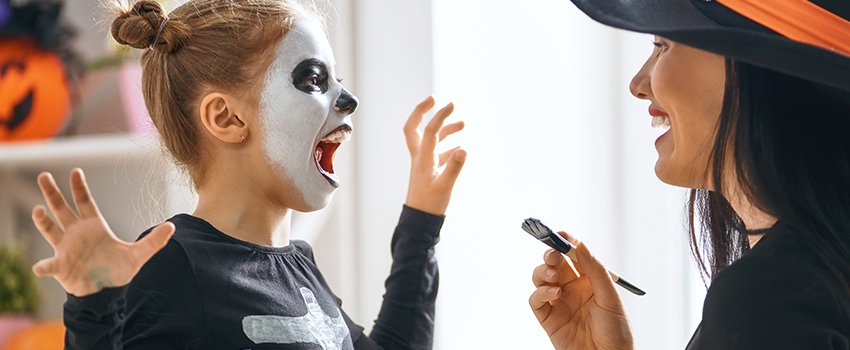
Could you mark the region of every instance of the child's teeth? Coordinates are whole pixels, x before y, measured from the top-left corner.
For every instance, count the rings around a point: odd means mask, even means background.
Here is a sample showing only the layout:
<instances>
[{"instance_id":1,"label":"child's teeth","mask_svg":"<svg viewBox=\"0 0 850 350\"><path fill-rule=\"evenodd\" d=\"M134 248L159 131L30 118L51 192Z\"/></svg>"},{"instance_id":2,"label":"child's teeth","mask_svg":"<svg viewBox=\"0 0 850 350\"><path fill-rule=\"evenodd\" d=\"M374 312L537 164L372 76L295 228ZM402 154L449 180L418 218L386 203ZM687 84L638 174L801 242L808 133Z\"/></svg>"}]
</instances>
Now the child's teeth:
<instances>
[{"instance_id":1,"label":"child's teeth","mask_svg":"<svg viewBox=\"0 0 850 350\"><path fill-rule=\"evenodd\" d=\"M341 142L350 140L350 132L347 132L343 130L339 130L321 140L322 142L339 143Z\"/></svg>"}]
</instances>

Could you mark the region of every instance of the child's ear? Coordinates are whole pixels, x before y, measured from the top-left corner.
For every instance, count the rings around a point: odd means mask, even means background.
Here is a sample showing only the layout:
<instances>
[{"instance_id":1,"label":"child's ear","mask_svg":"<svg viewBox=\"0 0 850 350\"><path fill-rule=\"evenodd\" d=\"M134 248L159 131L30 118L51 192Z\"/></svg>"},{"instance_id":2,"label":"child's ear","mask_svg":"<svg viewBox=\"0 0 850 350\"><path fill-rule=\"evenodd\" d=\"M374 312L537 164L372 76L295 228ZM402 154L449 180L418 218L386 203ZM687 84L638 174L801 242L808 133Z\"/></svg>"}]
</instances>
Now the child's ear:
<instances>
[{"instance_id":1,"label":"child's ear","mask_svg":"<svg viewBox=\"0 0 850 350\"><path fill-rule=\"evenodd\" d=\"M218 139L225 142L232 143L238 143L244 141L248 136L248 126L245 122L244 115L240 116L242 111L238 100L231 95L215 92L205 96L201 102L200 107L200 118L206 130Z\"/></svg>"}]
</instances>

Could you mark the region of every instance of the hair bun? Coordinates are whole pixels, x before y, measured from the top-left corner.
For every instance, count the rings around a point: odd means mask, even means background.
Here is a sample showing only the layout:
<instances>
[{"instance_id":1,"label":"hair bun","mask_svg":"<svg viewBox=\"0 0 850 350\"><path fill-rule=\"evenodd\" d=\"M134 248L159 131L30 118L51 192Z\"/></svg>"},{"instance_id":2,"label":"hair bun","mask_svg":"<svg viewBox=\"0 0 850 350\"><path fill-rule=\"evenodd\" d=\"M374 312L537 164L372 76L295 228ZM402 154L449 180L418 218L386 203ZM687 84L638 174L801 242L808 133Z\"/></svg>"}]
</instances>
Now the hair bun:
<instances>
[{"instance_id":1,"label":"hair bun","mask_svg":"<svg viewBox=\"0 0 850 350\"><path fill-rule=\"evenodd\" d=\"M189 27L178 19L166 17L164 10L158 2L150 0L139 0L129 9L118 9L116 18L111 23L111 34L118 43L139 49L150 48L160 52L169 53L173 52L180 48L189 36Z\"/></svg>"}]
</instances>

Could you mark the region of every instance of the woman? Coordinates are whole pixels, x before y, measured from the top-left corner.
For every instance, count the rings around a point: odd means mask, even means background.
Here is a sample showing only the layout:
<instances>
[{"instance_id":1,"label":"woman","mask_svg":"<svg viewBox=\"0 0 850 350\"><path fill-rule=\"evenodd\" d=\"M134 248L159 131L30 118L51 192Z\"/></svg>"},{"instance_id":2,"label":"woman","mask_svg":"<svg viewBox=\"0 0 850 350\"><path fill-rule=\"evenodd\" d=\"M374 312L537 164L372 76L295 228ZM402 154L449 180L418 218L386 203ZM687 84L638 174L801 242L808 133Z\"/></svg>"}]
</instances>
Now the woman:
<instances>
[{"instance_id":1,"label":"woman","mask_svg":"<svg viewBox=\"0 0 850 350\"><path fill-rule=\"evenodd\" d=\"M658 178L671 185L692 188L689 208L692 252L711 282L705 301L702 320L687 349L850 349L850 136L850 44L850 3L839 0L716 0L648 0L632 2L596 0L572 0L582 10L597 21L624 29L655 34L653 53L629 85L633 96L649 101L653 125L671 128L655 142L659 157L655 167ZM562 232L579 250L575 271L561 255L549 251L532 276L537 289L530 297L530 306L557 349L629 349L634 347L628 320L622 304L605 269L584 244Z\"/></svg>"},{"instance_id":2,"label":"woman","mask_svg":"<svg viewBox=\"0 0 850 350\"><path fill-rule=\"evenodd\" d=\"M143 89L147 108L167 149L193 180L200 201L193 214L179 214L145 233L135 245L117 240L98 211L79 168L71 173L72 194L80 217L72 211L49 174L40 174L38 182L56 222L51 221L42 205L34 208L33 221L55 251L55 256L37 263L32 270L39 276L53 276L69 294L65 307L66 349L430 349L438 280L434 250L453 186L465 159L466 152L458 148L439 155L434 150L441 139L463 128L462 122L442 125L453 109L451 104L437 113L421 134L416 130L435 101L429 97L415 109L404 129L412 159L409 193L391 244L393 261L381 310L370 336L348 318L315 263L309 244L289 239L292 210L311 211L325 207L341 181L334 171L334 153L352 132L351 116L359 101L341 86L334 71L334 58L318 13L293 0L190 0L167 15L156 1L142 0L127 8L117 8L110 32L119 43L142 49Z\"/></svg>"}]
</instances>

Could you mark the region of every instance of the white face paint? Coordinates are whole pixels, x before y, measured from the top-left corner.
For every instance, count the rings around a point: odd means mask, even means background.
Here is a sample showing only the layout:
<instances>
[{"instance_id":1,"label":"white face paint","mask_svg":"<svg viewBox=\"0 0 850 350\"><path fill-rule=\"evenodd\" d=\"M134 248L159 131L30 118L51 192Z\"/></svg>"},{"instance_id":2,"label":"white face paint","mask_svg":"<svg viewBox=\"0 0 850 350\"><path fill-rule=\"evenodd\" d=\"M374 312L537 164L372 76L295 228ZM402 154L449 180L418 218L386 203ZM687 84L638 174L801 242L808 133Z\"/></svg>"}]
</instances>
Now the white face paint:
<instances>
[{"instance_id":1,"label":"white face paint","mask_svg":"<svg viewBox=\"0 0 850 350\"><path fill-rule=\"evenodd\" d=\"M300 210L314 210L323 208L328 204L334 191L339 185L339 180L333 172L333 154L340 142L348 140L351 129L351 114L357 106L357 99L345 90L336 79L334 69L335 61L328 41L320 24L314 20L299 19L276 47L274 60L266 73L260 103L260 134L265 155L276 172L291 183L302 198Z\"/></svg>"}]
</instances>

